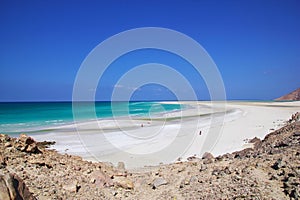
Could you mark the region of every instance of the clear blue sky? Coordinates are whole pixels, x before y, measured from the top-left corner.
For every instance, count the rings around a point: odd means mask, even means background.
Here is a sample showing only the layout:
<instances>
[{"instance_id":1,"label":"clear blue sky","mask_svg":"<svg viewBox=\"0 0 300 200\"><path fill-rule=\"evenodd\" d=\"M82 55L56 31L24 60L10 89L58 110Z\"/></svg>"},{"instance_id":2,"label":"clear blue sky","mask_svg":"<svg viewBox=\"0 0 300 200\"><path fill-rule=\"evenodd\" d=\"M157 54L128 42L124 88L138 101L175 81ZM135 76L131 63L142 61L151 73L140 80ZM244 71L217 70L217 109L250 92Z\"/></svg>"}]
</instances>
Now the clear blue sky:
<instances>
[{"instance_id":1,"label":"clear blue sky","mask_svg":"<svg viewBox=\"0 0 300 200\"><path fill-rule=\"evenodd\" d=\"M119 0L105 1L60 1L56 0L38 1L27 1L1 0L0 8L0 101L36 101L71 100L73 83L77 72L83 60L92 49L101 42L111 36L125 30L141 27L164 27L179 31L191 37L197 41L206 49L217 65L223 78L228 99L273 99L300 87L300 1L286 0L269 0L201 1L123 1ZM118 76L111 76L119 71L115 69L101 82L100 91L97 96L98 100L107 98ZM143 90L134 94L137 99L142 98L149 99L157 97L152 91L155 86L145 86ZM203 83L198 83L202 86L196 89L200 98L208 98ZM168 99L173 99L171 92L164 92L158 97ZM191 73L182 68L182 73ZM160 61L161 57L157 56L156 61ZM169 54L162 58L168 59ZM158 53L154 51L151 55Z\"/></svg>"}]
</instances>

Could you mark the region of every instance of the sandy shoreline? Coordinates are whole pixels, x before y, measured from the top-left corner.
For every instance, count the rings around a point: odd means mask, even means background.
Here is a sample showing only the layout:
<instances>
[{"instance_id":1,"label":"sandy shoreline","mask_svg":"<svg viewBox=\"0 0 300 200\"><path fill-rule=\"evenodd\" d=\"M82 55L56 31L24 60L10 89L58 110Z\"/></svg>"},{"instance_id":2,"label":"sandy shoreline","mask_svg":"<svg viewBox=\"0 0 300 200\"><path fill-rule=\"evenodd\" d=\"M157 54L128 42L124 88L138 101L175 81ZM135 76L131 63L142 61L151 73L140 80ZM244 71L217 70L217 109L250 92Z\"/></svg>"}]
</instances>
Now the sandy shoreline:
<instances>
[{"instance_id":1,"label":"sandy shoreline","mask_svg":"<svg viewBox=\"0 0 300 200\"><path fill-rule=\"evenodd\" d=\"M243 149L247 146L245 141L255 137L262 138L274 129L284 126L284 121L289 118L292 114L300 110L300 102L256 102L232 101L226 103L226 111L221 101L213 105L209 102L181 102L179 103L189 105L189 109L178 112L167 113L160 116L152 116L152 118L134 118L130 119L125 117L120 118L81 123L76 125L63 126L50 133L32 134L37 141L52 140L56 141L55 149L62 153L66 153L78 155L88 160L110 162L114 164L120 161L124 162L128 168L142 167L146 165L156 165L160 163L170 163L176 161L179 157L184 160L190 156L195 155L201 157L205 151L209 151L215 156Z\"/></svg>"}]
</instances>

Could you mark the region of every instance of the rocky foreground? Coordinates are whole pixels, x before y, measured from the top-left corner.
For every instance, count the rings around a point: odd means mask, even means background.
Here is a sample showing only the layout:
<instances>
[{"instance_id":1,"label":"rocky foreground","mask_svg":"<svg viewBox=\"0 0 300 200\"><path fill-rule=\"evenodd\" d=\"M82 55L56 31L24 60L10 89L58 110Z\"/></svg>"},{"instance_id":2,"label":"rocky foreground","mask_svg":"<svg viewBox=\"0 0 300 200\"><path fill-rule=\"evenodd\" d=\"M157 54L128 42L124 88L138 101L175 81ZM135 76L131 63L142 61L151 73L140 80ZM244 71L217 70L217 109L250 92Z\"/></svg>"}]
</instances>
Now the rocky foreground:
<instances>
[{"instance_id":1,"label":"rocky foreground","mask_svg":"<svg viewBox=\"0 0 300 200\"><path fill-rule=\"evenodd\" d=\"M23 134L18 138L12 138L6 135L0 134L0 199L112 199L233 199L299 199L300 193L300 122L294 117L286 126L268 135L262 141L256 138L252 139L253 147L240 151L214 158L211 154L207 153L202 158L190 157L188 162L181 162L133 171L127 171L122 162L116 167L106 163L95 163L83 161L80 157L60 154L53 150L47 150L47 142L40 143Z\"/></svg>"}]
</instances>

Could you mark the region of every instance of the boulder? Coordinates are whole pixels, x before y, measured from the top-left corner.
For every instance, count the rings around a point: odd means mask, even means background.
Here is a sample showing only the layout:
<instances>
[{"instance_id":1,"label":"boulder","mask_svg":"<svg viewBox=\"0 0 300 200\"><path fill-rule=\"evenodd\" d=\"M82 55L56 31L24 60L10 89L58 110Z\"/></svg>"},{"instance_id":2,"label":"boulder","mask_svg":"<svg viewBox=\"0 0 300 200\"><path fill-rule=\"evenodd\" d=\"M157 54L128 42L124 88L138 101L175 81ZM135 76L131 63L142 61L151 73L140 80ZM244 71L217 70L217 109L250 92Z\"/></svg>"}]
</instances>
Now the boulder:
<instances>
[{"instance_id":1,"label":"boulder","mask_svg":"<svg viewBox=\"0 0 300 200\"><path fill-rule=\"evenodd\" d=\"M80 188L80 185L79 185L77 180L74 180L70 182L65 184L63 187L63 189L73 193L77 193Z\"/></svg>"},{"instance_id":2,"label":"boulder","mask_svg":"<svg viewBox=\"0 0 300 200\"><path fill-rule=\"evenodd\" d=\"M37 142L37 146L43 148L48 148L52 145L55 145L57 143L54 141L44 141L42 142Z\"/></svg>"},{"instance_id":3,"label":"boulder","mask_svg":"<svg viewBox=\"0 0 300 200\"><path fill-rule=\"evenodd\" d=\"M50 169L51 168L53 168L53 163L52 165L51 160L47 159L49 160L41 159L34 159L27 161L32 164L35 164L41 167L44 166L45 166Z\"/></svg>"},{"instance_id":4,"label":"boulder","mask_svg":"<svg viewBox=\"0 0 300 200\"><path fill-rule=\"evenodd\" d=\"M211 153L207 152L205 152L202 157L203 161L204 159L203 163L205 164L209 164L213 162L214 162L214 157Z\"/></svg>"},{"instance_id":5,"label":"boulder","mask_svg":"<svg viewBox=\"0 0 300 200\"><path fill-rule=\"evenodd\" d=\"M211 153L207 152L205 152L202 157L202 159L214 159L214 157Z\"/></svg>"},{"instance_id":6,"label":"boulder","mask_svg":"<svg viewBox=\"0 0 300 200\"><path fill-rule=\"evenodd\" d=\"M114 180L114 186L119 187L126 189L134 189L134 185L132 181L127 178L123 177L115 177Z\"/></svg>"},{"instance_id":7,"label":"boulder","mask_svg":"<svg viewBox=\"0 0 300 200\"><path fill-rule=\"evenodd\" d=\"M96 171L92 172L90 176L92 181L93 180L94 180L93 182L101 188L105 187L109 187L114 185L112 180L111 177L110 177L106 174L101 171Z\"/></svg>"},{"instance_id":8,"label":"boulder","mask_svg":"<svg viewBox=\"0 0 300 200\"><path fill-rule=\"evenodd\" d=\"M253 139L249 140L249 143L257 143L262 141L258 138L256 137L255 137Z\"/></svg>"},{"instance_id":9,"label":"boulder","mask_svg":"<svg viewBox=\"0 0 300 200\"><path fill-rule=\"evenodd\" d=\"M31 145L29 144L35 143L34 139L30 137L25 134L20 134L19 140L21 143Z\"/></svg>"},{"instance_id":10,"label":"boulder","mask_svg":"<svg viewBox=\"0 0 300 200\"><path fill-rule=\"evenodd\" d=\"M10 141L11 138L7 135L5 134L0 134L0 141L4 143Z\"/></svg>"},{"instance_id":11,"label":"boulder","mask_svg":"<svg viewBox=\"0 0 300 200\"><path fill-rule=\"evenodd\" d=\"M285 167L285 162L281 160L283 159L278 159L271 167L275 170L277 170L283 167Z\"/></svg>"},{"instance_id":12,"label":"boulder","mask_svg":"<svg viewBox=\"0 0 300 200\"><path fill-rule=\"evenodd\" d=\"M36 200L36 199L28 189L23 180L18 177L17 176L17 175L8 173L10 174L2 175L0 175L0 199L11 200Z\"/></svg>"},{"instance_id":13,"label":"boulder","mask_svg":"<svg viewBox=\"0 0 300 200\"><path fill-rule=\"evenodd\" d=\"M11 142L7 141L6 143L5 141L4 147L7 147L5 148L10 147L12 146Z\"/></svg>"},{"instance_id":14,"label":"boulder","mask_svg":"<svg viewBox=\"0 0 300 200\"><path fill-rule=\"evenodd\" d=\"M36 141L32 138L24 134L21 134L18 140L17 149L18 149L23 152L32 153L41 153L41 152L37 146L37 145Z\"/></svg>"},{"instance_id":15,"label":"boulder","mask_svg":"<svg viewBox=\"0 0 300 200\"><path fill-rule=\"evenodd\" d=\"M167 182L164 178L160 177L158 178L157 178L153 181L152 186L153 189L156 189L161 186L164 185L168 184L168 180Z\"/></svg>"},{"instance_id":16,"label":"boulder","mask_svg":"<svg viewBox=\"0 0 300 200\"><path fill-rule=\"evenodd\" d=\"M31 153L40 153L40 151L37 146L36 143L31 143L33 144L28 145L26 149L25 150L26 152Z\"/></svg>"},{"instance_id":17,"label":"boulder","mask_svg":"<svg viewBox=\"0 0 300 200\"><path fill-rule=\"evenodd\" d=\"M118 162L118 164L117 169L121 171L125 171L125 166L124 162Z\"/></svg>"},{"instance_id":18,"label":"boulder","mask_svg":"<svg viewBox=\"0 0 300 200\"><path fill-rule=\"evenodd\" d=\"M10 200L11 199L10 196L9 191L5 182L3 178L0 178L0 199Z\"/></svg>"}]
</instances>

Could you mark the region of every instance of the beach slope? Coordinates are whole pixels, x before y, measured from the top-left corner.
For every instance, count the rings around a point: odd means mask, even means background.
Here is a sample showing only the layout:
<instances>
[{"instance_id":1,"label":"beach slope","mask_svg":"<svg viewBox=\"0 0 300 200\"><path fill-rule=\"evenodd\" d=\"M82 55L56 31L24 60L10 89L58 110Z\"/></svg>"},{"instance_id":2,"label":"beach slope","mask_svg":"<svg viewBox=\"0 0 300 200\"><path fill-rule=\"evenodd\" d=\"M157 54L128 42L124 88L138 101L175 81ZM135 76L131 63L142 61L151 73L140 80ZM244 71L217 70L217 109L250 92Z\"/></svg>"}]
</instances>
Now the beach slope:
<instances>
[{"instance_id":1,"label":"beach slope","mask_svg":"<svg viewBox=\"0 0 300 200\"><path fill-rule=\"evenodd\" d=\"M199 102L172 102L184 105L186 109L180 111L157 114L148 118L144 117L121 117L110 119L101 119L97 121L80 122L76 124L66 126L58 127L50 133L31 134L36 140L40 141L49 140L57 143L52 147L61 153L66 153L79 156L86 160L106 162L110 162L116 165L120 161L124 162L129 169L138 168L146 166L154 166L162 163L166 164L175 162L177 160L187 160L188 157L193 156L201 157L206 151L216 156L241 150L250 146L248 143L249 139L256 137L262 139L269 133L285 125L285 121L295 112L300 110L300 102L254 102L240 101L218 102Z\"/></svg>"},{"instance_id":2,"label":"beach slope","mask_svg":"<svg viewBox=\"0 0 300 200\"><path fill-rule=\"evenodd\" d=\"M300 177L299 173L300 159L300 122L291 122L282 128L269 134L262 140L255 138L249 141L253 147L216 157L208 153L202 158L190 157L187 162L179 162L171 164L145 168L138 170L126 170L123 163L119 163L117 167L102 162L94 163L82 160L82 158L65 154L60 154L53 150L47 150L46 143L38 143L26 135L22 135L18 138L12 138L6 135L0 134L0 174L5 175L10 173L20 178L36 199L122 199L126 198L133 199L259 199L299 199L299 191ZM5 192L5 184L1 185L0 196Z\"/></svg>"}]
</instances>

